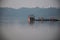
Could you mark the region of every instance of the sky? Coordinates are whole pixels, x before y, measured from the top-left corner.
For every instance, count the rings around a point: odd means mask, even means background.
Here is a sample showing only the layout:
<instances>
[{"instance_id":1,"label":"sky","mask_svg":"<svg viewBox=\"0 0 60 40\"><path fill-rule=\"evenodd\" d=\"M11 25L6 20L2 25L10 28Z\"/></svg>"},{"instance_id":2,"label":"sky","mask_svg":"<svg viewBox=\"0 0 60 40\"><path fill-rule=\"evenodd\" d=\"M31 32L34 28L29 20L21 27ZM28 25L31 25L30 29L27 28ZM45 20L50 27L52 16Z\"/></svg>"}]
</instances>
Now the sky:
<instances>
[{"instance_id":1,"label":"sky","mask_svg":"<svg viewBox=\"0 0 60 40\"><path fill-rule=\"evenodd\" d=\"M60 4L59 6L60 0L0 0L0 7L4 7L15 8L19 8L24 7L33 8L37 7L44 8L54 7L55 8L60 8Z\"/></svg>"}]
</instances>

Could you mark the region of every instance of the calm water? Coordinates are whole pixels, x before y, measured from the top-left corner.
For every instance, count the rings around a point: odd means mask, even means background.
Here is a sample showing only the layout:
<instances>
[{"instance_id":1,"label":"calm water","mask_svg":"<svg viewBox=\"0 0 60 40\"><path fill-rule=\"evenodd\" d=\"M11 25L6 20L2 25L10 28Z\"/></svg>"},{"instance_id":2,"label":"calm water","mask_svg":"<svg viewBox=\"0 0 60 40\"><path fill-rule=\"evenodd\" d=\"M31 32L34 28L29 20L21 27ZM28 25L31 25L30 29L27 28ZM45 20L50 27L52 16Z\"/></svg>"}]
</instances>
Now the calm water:
<instances>
[{"instance_id":1,"label":"calm water","mask_svg":"<svg viewBox=\"0 0 60 40\"><path fill-rule=\"evenodd\" d=\"M58 40L58 39L60 35L59 32L60 32L59 28L60 30L60 22L36 22L32 24L29 24L27 21L28 15L32 15L31 14L35 16L36 19L40 17L48 18L53 17L59 19L60 19L60 9L52 8L51 9L49 8L45 9L45 8L40 9L42 8L23 8L19 9L15 10L17 9L14 9L10 8L12 9L8 8L1 8L1 11L0 9L2 16L1 14L0 21L0 25L2 25L1 28L1 33L0 31L2 40Z\"/></svg>"},{"instance_id":2,"label":"calm water","mask_svg":"<svg viewBox=\"0 0 60 40\"><path fill-rule=\"evenodd\" d=\"M59 28L60 24L59 26L60 22L35 22L34 24L30 24L27 22L12 21L8 22L10 21L6 22L8 21L3 22L5 21L2 22L2 28L1 26L2 30L2 38L4 38L4 40L58 40L59 36L58 36L59 34L60 36L59 31L60 26Z\"/></svg>"}]
</instances>

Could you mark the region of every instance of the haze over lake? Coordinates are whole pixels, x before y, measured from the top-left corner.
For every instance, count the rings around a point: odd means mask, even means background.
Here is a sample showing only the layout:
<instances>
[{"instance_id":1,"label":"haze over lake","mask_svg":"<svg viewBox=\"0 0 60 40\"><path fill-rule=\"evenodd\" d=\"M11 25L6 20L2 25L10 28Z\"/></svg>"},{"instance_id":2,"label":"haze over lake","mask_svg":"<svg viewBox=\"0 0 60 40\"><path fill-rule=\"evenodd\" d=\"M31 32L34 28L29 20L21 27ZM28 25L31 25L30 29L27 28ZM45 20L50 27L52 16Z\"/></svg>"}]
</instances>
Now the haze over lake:
<instances>
[{"instance_id":1,"label":"haze over lake","mask_svg":"<svg viewBox=\"0 0 60 40\"><path fill-rule=\"evenodd\" d=\"M59 21L57 22L49 22L51 21L47 22L45 21L43 22L39 21L41 22L36 22L33 24L29 24L27 20L29 15L33 14L37 20L38 17L51 18L49 17L53 16L58 19L60 18L60 9L52 8L40 8L36 7L38 8L22 8L18 9L8 8L0 8L0 12L2 13L1 18L3 19L0 20L2 25L1 30L2 34L2 38L5 40L5 39L8 40L58 40L59 38L60 33L59 35L59 27L60 29L59 25L60 27L60 22Z\"/></svg>"},{"instance_id":2,"label":"haze over lake","mask_svg":"<svg viewBox=\"0 0 60 40\"><path fill-rule=\"evenodd\" d=\"M0 23L1 27L0 25L1 30L0 35L1 33L1 40L59 40L60 39L59 35L60 37L60 22L58 21L59 22L55 21L57 22L47 21L48 22L44 21L37 22L35 21L34 23L30 24L28 23L28 19L27 21L29 15L34 15L37 20L39 18L42 17L45 19L48 19L55 18L60 20L60 0L0 0Z\"/></svg>"}]
</instances>

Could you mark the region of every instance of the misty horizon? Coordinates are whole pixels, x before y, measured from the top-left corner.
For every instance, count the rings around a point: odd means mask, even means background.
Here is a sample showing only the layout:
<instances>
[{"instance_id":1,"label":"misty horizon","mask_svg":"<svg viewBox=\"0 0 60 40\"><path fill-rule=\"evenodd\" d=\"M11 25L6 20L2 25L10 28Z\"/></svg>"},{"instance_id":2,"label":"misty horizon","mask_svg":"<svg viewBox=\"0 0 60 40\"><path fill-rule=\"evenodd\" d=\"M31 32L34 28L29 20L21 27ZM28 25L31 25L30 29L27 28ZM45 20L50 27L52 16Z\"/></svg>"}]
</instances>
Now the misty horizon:
<instances>
[{"instance_id":1,"label":"misty horizon","mask_svg":"<svg viewBox=\"0 0 60 40\"><path fill-rule=\"evenodd\" d=\"M52 7L43 8L37 7L24 7L18 8L6 7L0 7L1 8L9 8L16 9L27 8L35 8L46 9L51 9L49 8L56 9L60 9L60 8Z\"/></svg>"}]
</instances>

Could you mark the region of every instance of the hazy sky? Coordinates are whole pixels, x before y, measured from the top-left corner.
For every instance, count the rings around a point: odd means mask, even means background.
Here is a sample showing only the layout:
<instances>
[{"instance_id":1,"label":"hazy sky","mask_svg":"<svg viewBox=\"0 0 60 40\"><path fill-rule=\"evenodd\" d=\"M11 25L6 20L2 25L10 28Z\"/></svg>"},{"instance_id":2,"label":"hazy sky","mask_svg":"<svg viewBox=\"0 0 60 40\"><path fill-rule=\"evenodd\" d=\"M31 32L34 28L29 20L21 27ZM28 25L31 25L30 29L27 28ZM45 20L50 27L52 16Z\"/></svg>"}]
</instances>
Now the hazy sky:
<instances>
[{"instance_id":1,"label":"hazy sky","mask_svg":"<svg viewBox=\"0 0 60 40\"><path fill-rule=\"evenodd\" d=\"M60 4L60 0L1 0L0 2L1 6L0 7L8 7L15 8L28 7L32 8L33 7L38 7L43 8L54 7L59 8L60 7L59 2Z\"/></svg>"}]
</instances>

